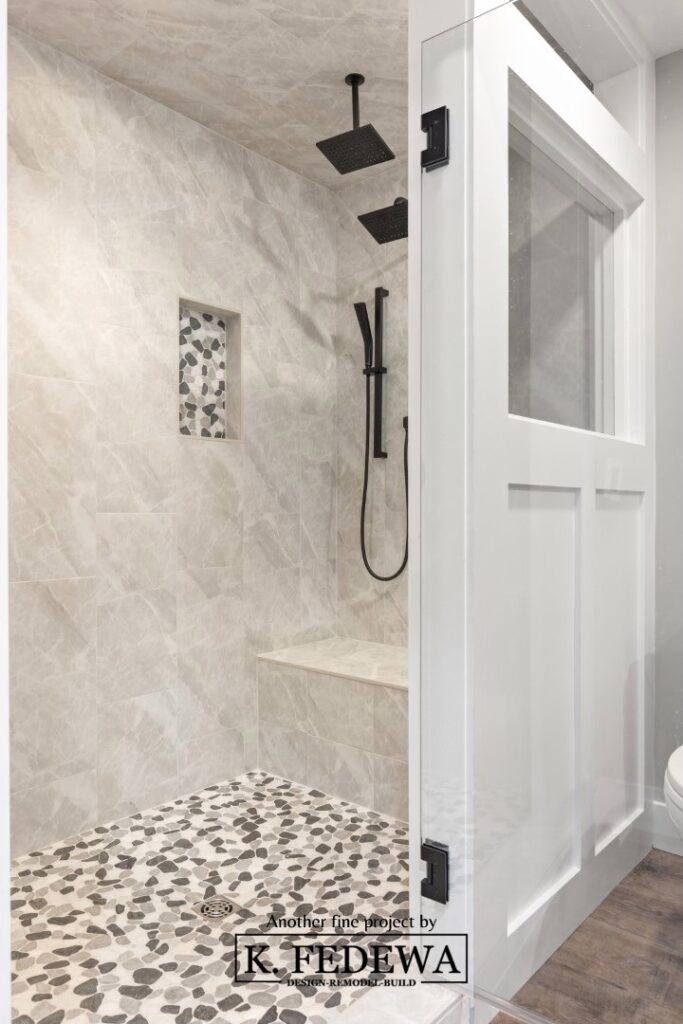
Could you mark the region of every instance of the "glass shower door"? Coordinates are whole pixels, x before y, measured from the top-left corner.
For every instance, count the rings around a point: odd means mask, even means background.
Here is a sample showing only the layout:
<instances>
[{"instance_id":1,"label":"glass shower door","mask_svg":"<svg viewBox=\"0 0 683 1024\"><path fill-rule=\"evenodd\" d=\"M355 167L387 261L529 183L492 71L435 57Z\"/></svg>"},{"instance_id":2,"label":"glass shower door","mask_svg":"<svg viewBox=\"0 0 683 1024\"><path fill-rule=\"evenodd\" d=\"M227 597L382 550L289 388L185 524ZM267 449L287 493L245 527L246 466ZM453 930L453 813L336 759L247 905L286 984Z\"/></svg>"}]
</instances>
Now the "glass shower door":
<instances>
[{"instance_id":1,"label":"glass shower door","mask_svg":"<svg viewBox=\"0 0 683 1024\"><path fill-rule=\"evenodd\" d=\"M449 90L452 153L450 165L422 180L422 453L422 837L446 840L451 848L451 902L438 913L452 927L463 925L471 935L471 974L476 988L511 1000L614 886L643 858L651 844L645 822L649 709L645 681L645 654L651 647L651 530L653 506L650 387L651 339L645 314L649 167L644 151L513 3L426 42L423 52L425 91Z\"/></svg>"}]
</instances>

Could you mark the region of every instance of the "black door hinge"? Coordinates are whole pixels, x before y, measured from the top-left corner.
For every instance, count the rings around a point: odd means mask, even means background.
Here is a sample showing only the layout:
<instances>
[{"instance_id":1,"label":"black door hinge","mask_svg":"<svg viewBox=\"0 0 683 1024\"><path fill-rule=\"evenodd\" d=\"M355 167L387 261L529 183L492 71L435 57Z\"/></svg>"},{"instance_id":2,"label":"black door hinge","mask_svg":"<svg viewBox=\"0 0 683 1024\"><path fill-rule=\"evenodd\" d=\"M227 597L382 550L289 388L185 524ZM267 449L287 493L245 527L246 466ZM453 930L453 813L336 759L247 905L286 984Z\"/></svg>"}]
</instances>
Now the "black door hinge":
<instances>
[{"instance_id":1,"label":"black door hinge","mask_svg":"<svg viewBox=\"0 0 683 1024\"><path fill-rule=\"evenodd\" d=\"M427 133L427 147L422 151L421 162L423 170L430 171L449 163L449 109L444 106L428 112L422 115L421 125L422 131Z\"/></svg>"},{"instance_id":2,"label":"black door hinge","mask_svg":"<svg viewBox=\"0 0 683 1024\"><path fill-rule=\"evenodd\" d=\"M446 845L428 840L421 845L421 859L427 863L427 874L421 883L421 895L443 905L448 904L449 880L449 851Z\"/></svg>"}]
</instances>

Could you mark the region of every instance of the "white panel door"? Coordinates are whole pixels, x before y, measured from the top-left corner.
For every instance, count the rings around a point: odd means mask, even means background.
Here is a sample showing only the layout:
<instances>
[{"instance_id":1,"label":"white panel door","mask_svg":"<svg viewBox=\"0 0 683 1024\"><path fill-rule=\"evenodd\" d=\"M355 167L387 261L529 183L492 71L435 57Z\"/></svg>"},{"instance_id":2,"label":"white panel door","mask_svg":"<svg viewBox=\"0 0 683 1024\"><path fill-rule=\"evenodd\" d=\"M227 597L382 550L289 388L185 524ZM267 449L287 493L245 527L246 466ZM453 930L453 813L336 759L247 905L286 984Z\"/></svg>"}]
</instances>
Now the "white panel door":
<instances>
[{"instance_id":1,"label":"white panel door","mask_svg":"<svg viewBox=\"0 0 683 1024\"><path fill-rule=\"evenodd\" d=\"M470 246L471 268L469 537L469 687L473 712L474 916L475 984L497 995L510 998L647 850L644 822L644 659L647 629L647 525L652 496L650 442L646 428L648 339L643 327L644 231L648 170L645 154L513 5L471 24L471 110Z\"/></svg>"}]
</instances>

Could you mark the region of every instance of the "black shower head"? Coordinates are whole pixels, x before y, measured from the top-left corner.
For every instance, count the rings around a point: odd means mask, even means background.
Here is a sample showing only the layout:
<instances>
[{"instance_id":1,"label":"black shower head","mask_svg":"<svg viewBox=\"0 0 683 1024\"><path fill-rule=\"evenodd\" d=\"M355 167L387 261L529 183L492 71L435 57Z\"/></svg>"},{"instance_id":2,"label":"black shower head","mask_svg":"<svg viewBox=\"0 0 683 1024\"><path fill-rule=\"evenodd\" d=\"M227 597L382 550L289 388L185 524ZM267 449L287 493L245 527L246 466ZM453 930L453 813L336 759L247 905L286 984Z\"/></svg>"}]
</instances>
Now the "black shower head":
<instances>
[{"instance_id":1,"label":"black shower head","mask_svg":"<svg viewBox=\"0 0 683 1024\"><path fill-rule=\"evenodd\" d=\"M328 139L321 141L316 144L325 157L330 161L340 174L345 174L393 159L395 155L371 124L360 127L359 101L358 90L365 80L363 75L355 73L346 76L345 81L352 89L353 119L353 129Z\"/></svg>"},{"instance_id":2,"label":"black shower head","mask_svg":"<svg viewBox=\"0 0 683 1024\"><path fill-rule=\"evenodd\" d=\"M360 215L358 219L380 245L390 242L408 237L408 201L403 197L398 197L391 206Z\"/></svg>"},{"instance_id":3,"label":"black shower head","mask_svg":"<svg viewBox=\"0 0 683 1024\"><path fill-rule=\"evenodd\" d=\"M373 347L373 341L367 307L364 302L354 303L354 308L356 313L362 336L364 345L364 351L365 367L368 368L372 365Z\"/></svg>"}]
</instances>

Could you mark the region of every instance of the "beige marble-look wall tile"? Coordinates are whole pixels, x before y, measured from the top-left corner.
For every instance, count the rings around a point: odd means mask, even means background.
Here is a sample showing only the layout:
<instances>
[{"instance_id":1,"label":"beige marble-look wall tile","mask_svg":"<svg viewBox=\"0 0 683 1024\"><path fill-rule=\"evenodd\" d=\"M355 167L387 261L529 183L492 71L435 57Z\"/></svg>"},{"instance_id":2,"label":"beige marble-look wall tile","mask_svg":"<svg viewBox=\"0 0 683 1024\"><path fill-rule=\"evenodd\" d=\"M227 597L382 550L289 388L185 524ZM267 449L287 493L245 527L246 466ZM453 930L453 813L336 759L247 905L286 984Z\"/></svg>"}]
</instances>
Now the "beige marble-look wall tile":
<instances>
[{"instance_id":1,"label":"beige marble-look wall tile","mask_svg":"<svg viewBox=\"0 0 683 1024\"><path fill-rule=\"evenodd\" d=\"M243 447L237 443L187 438L179 438L178 443L178 548L180 565L190 567L222 567L234 569L241 565L243 545Z\"/></svg>"},{"instance_id":2,"label":"beige marble-look wall tile","mask_svg":"<svg viewBox=\"0 0 683 1024\"><path fill-rule=\"evenodd\" d=\"M10 644L12 787L16 789L32 788L94 768L96 757L95 629L95 579L75 579L12 584L10 588Z\"/></svg>"},{"instance_id":3,"label":"beige marble-look wall tile","mask_svg":"<svg viewBox=\"0 0 683 1024\"><path fill-rule=\"evenodd\" d=\"M306 734L290 729L282 729L266 723L259 723L259 767L263 770L306 785L308 753L308 738Z\"/></svg>"},{"instance_id":4,"label":"beige marble-look wall tile","mask_svg":"<svg viewBox=\"0 0 683 1024\"><path fill-rule=\"evenodd\" d=\"M347 555L341 551L338 563L338 633L343 636L384 643L384 617L385 609L379 584L368 574L361 560L359 553L349 553L347 544ZM356 546L360 542L356 535Z\"/></svg>"},{"instance_id":5,"label":"beige marble-look wall tile","mask_svg":"<svg viewBox=\"0 0 683 1024\"><path fill-rule=\"evenodd\" d=\"M366 807L371 806L373 801L373 766L371 754L358 748L310 736L307 745L307 784L313 787Z\"/></svg>"},{"instance_id":6,"label":"beige marble-look wall tile","mask_svg":"<svg viewBox=\"0 0 683 1024\"><path fill-rule=\"evenodd\" d=\"M25 679L50 679L65 675L80 673L94 675L95 664L96 582L95 578L80 578L10 584L10 669L13 677Z\"/></svg>"},{"instance_id":7,"label":"beige marble-look wall tile","mask_svg":"<svg viewBox=\"0 0 683 1024\"><path fill-rule=\"evenodd\" d=\"M274 571L297 567L301 557L301 517L296 513L265 514L251 520L244 530L244 580L249 583L266 579Z\"/></svg>"},{"instance_id":8,"label":"beige marble-look wall tile","mask_svg":"<svg viewBox=\"0 0 683 1024\"><path fill-rule=\"evenodd\" d=\"M333 430L329 417L308 418L303 426L300 437L301 463L301 487L302 560L308 563L330 562L336 559L337 502L336 497L337 480Z\"/></svg>"},{"instance_id":9,"label":"beige marble-look wall tile","mask_svg":"<svg viewBox=\"0 0 683 1024\"><path fill-rule=\"evenodd\" d=\"M125 514L111 513L97 515L98 601L102 604L132 593L159 588L173 583L176 569L176 522L174 516L165 514Z\"/></svg>"},{"instance_id":10,"label":"beige marble-look wall tile","mask_svg":"<svg viewBox=\"0 0 683 1024\"><path fill-rule=\"evenodd\" d=\"M97 779L95 771L86 771L79 774L58 779L35 788L19 791L13 795L11 819L11 840L13 857L32 850L38 850L59 838L67 838L93 827L99 822L97 800Z\"/></svg>"},{"instance_id":11,"label":"beige marble-look wall tile","mask_svg":"<svg viewBox=\"0 0 683 1024\"><path fill-rule=\"evenodd\" d=\"M211 568L180 570L178 577L178 718L182 737L188 741L229 728L241 730L249 711L249 699L244 672L244 641L245 637L242 586L231 578L230 570Z\"/></svg>"},{"instance_id":12,"label":"beige marble-look wall tile","mask_svg":"<svg viewBox=\"0 0 683 1024\"><path fill-rule=\"evenodd\" d=\"M113 820L177 796L178 734L175 697L171 690L161 690L130 699L113 702L100 709L98 729L98 814L101 821Z\"/></svg>"},{"instance_id":13,"label":"beige marble-look wall tile","mask_svg":"<svg viewBox=\"0 0 683 1024\"><path fill-rule=\"evenodd\" d=\"M245 170L246 151L233 141L215 134L206 132L204 128L188 118L184 118L176 123L176 159L178 163L180 194L193 194L216 203L221 210L230 209L244 196L246 191Z\"/></svg>"},{"instance_id":14,"label":"beige marble-look wall tile","mask_svg":"<svg viewBox=\"0 0 683 1024\"><path fill-rule=\"evenodd\" d=\"M259 201L246 198L243 203L243 256L245 269L243 306L248 322L255 325L277 326L281 329L296 328L299 323L299 255L296 243L296 223L299 211L295 208L286 212Z\"/></svg>"},{"instance_id":15,"label":"beige marble-look wall tile","mask_svg":"<svg viewBox=\"0 0 683 1024\"><path fill-rule=\"evenodd\" d=\"M10 692L10 740L12 755L12 791L44 786L96 768L97 714L96 688L93 675L79 673L40 680L35 678L12 678Z\"/></svg>"},{"instance_id":16,"label":"beige marble-look wall tile","mask_svg":"<svg viewBox=\"0 0 683 1024\"><path fill-rule=\"evenodd\" d=\"M78 191L70 184L21 163L10 149L8 184L9 210L8 253L9 258L8 287L9 366L12 371L94 383L97 369L92 354L92 332L76 327L96 301L97 290L96 243L96 221L90 196Z\"/></svg>"},{"instance_id":17,"label":"beige marble-look wall tile","mask_svg":"<svg viewBox=\"0 0 683 1024\"><path fill-rule=\"evenodd\" d=\"M35 42L12 32L8 41L8 78L10 91L8 109L8 144L22 164L43 172L54 179L84 190L91 189L94 169L94 88L98 75L83 66L82 77L92 85L90 89L78 89L69 73L72 62L58 50L41 46L40 61L34 58Z\"/></svg>"},{"instance_id":18,"label":"beige marble-look wall tile","mask_svg":"<svg viewBox=\"0 0 683 1024\"><path fill-rule=\"evenodd\" d=\"M285 637L299 638L301 626L301 602L300 569L297 567L273 572L270 576L245 584L245 615L247 627L247 639L255 655L289 642ZM257 665L253 662L254 671Z\"/></svg>"},{"instance_id":19,"label":"beige marble-look wall tile","mask_svg":"<svg viewBox=\"0 0 683 1024\"><path fill-rule=\"evenodd\" d=\"M299 203L301 177L279 164L263 158L247 148L244 152L244 180L245 194L252 198L280 209L291 210Z\"/></svg>"},{"instance_id":20,"label":"beige marble-look wall tile","mask_svg":"<svg viewBox=\"0 0 683 1024\"><path fill-rule=\"evenodd\" d=\"M408 758L408 694L406 690L378 686L374 688L374 752L387 757L405 760Z\"/></svg>"},{"instance_id":21,"label":"beige marble-look wall tile","mask_svg":"<svg viewBox=\"0 0 683 1024\"><path fill-rule=\"evenodd\" d=\"M98 519L98 565L99 569L97 638L98 642L98 689L103 700L114 701L175 685L177 672L176 651L176 517L156 514L139 515L99 514Z\"/></svg>"},{"instance_id":22,"label":"beige marble-look wall tile","mask_svg":"<svg viewBox=\"0 0 683 1024\"><path fill-rule=\"evenodd\" d=\"M107 382L107 386L99 388L97 406L97 439L104 442L143 442L151 438L174 438L178 430L178 378L177 325L174 335L119 326L106 326L101 329L96 340L95 351L98 379Z\"/></svg>"},{"instance_id":23,"label":"beige marble-look wall tile","mask_svg":"<svg viewBox=\"0 0 683 1024\"><path fill-rule=\"evenodd\" d=\"M10 577L15 580L45 579L94 575L95 541L94 518L95 498L94 475L95 438L94 427L95 393L91 385L14 374L11 381L9 420L10 470Z\"/></svg>"},{"instance_id":24,"label":"beige marble-look wall tile","mask_svg":"<svg viewBox=\"0 0 683 1024\"><path fill-rule=\"evenodd\" d=\"M373 691L378 688L364 682L307 672L308 719L311 731L316 737L371 751L373 746Z\"/></svg>"},{"instance_id":25,"label":"beige marble-look wall tile","mask_svg":"<svg viewBox=\"0 0 683 1024\"><path fill-rule=\"evenodd\" d=\"M97 511L105 513L170 513L176 511L177 475L177 446L175 438L150 438L136 442L105 442L97 445Z\"/></svg>"},{"instance_id":26,"label":"beige marble-look wall tile","mask_svg":"<svg viewBox=\"0 0 683 1024\"><path fill-rule=\"evenodd\" d=\"M300 589L301 608L300 637L302 642L310 642L335 636L337 632L337 595L336 562L312 562L305 562L301 572Z\"/></svg>"},{"instance_id":27,"label":"beige marble-look wall tile","mask_svg":"<svg viewBox=\"0 0 683 1024\"><path fill-rule=\"evenodd\" d=\"M179 796L188 793L196 792L221 780L231 779L244 773L246 769L243 734L240 729L227 729L216 730L184 742L181 735L178 745L178 777L177 792Z\"/></svg>"},{"instance_id":28,"label":"beige marble-look wall tile","mask_svg":"<svg viewBox=\"0 0 683 1024\"><path fill-rule=\"evenodd\" d=\"M310 711L306 673L296 668L282 665L260 662L258 668L259 710L259 718L261 722L279 729L306 731L310 729L309 716Z\"/></svg>"},{"instance_id":29,"label":"beige marble-look wall tile","mask_svg":"<svg viewBox=\"0 0 683 1024\"><path fill-rule=\"evenodd\" d=\"M404 821L408 821L408 766L406 762L374 755L373 759L374 781L374 799L373 806L378 812L392 816Z\"/></svg>"}]
</instances>

